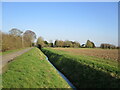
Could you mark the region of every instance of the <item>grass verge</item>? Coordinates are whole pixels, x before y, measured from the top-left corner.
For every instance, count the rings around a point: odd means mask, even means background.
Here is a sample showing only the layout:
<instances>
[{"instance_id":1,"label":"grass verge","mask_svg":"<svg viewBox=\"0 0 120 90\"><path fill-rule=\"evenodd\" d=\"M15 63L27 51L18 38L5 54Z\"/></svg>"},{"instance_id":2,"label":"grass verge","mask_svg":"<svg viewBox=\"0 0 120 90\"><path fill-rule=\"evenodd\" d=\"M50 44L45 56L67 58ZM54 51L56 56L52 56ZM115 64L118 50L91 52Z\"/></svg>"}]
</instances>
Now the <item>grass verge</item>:
<instances>
[{"instance_id":1,"label":"grass verge","mask_svg":"<svg viewBox=\"0 0 120 90\"><path fill-rule=\"evenodd\" d=\"M3 72L2 79L3 88L70 88L70 87L67 83L57 72L45 59L46 58L42 52L37 48L34 48L29 51L18 57L13 61L8 64L8 69L4 74Z\"/></svg>"},{"instance_id":2,"label":"grass verge","mask_svg":"<svg viewBox=\"0 0 120 90\"><path fill-rule=\"evenodd\" d=\"M4 52L0 52L0 55L5 55L11 53L16 52L20 50L24 49L26 48L21 48L19 49L9 50Z\"/></svg>"},{"instance_id":3,"label":"grass verge","mask_svg":"<svg viewBox=\"0 0 120 90\"><path fill-rule=\"evenodd\" d=\"M67 76L68 79L78 88L93 88L91 87L98 88L116 88L116 87L118 88L120 84L120 77L118 73L119 73L118 69L117 62L116 62L111 63L111 61L107 61L104 59L94 57L86 56L82 56L72 55L71 53L63 52L65 51L54 50L50 48L45 48L41 50L47 55L49 59L54 65L58 69Z\"/></svg>"}]
</instances>

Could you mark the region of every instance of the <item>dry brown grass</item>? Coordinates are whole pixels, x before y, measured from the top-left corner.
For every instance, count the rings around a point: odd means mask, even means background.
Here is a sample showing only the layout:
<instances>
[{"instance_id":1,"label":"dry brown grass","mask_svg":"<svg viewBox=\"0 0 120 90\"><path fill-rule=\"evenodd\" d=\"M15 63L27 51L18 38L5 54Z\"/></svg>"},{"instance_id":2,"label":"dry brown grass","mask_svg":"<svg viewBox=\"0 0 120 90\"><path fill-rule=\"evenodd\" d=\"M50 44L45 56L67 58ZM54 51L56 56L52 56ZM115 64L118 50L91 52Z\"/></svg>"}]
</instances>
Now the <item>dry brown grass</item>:
<instances>
[{"instance_id":1,"label":"dry brown grass","mask_svg":"<svg viewBox=\"0 0 120 90\"><path fill-rule=\"evenodd\" d=\"M93 56L101 58L108 59L118 60L118 50L116 49L102 49L94 48L96 49L88 48L80 48L78 49L74 48L76 49L72 48L55 48L53 49L64 51L66 51L76 55L82 55Z\"/></svg>"}]
</instances>

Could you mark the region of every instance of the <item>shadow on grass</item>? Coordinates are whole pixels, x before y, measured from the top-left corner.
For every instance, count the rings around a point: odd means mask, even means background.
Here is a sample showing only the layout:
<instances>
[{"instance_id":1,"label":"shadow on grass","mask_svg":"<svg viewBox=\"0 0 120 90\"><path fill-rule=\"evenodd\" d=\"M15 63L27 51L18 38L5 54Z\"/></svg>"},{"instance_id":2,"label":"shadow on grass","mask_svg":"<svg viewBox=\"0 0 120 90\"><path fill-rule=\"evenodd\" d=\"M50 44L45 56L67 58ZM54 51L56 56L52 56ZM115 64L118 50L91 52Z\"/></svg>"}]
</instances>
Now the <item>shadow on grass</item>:
<instances>
[{"instance_id":1,"label":"shadow on grass","mask_svg":"<svg viewBox=\"0 0 120 90\"><path fill-rule=\"evenodd\" d=\"M78 88L119 88L120 84L120 79L118 79L114 77L113 77L109 74L99 70L97 70L93 68L88 65L85 65L79 62L73 58L65 57L67 56L57 54L47 50L42 49L43 53L47 56L52 64L67 77L72 83L74 85Z\"/></svg>"}]
</instances>

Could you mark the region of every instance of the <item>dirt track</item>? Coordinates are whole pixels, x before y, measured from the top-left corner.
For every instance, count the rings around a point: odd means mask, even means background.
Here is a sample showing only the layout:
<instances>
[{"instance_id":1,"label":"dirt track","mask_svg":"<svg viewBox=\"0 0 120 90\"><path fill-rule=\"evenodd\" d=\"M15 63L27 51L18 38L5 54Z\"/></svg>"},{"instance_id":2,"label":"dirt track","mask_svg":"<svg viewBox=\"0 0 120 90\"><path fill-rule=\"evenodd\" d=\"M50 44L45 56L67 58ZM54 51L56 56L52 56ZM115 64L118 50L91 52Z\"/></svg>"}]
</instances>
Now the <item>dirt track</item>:
<instances>
[{"instance_id":1,"label":"dirt track","mask_svg":"<svg viewBox=\"0 0 120 90\"><path fill-rule=\"evenodd\" d=\"M15 57L19 56L28 51L33 48L28 48L26 49L25 49L15 52L9 54L3 55L0 56L0 59L3 59L1 60L0 61L0 73L2 73L2 69L8 62L12 61Z\"/></svg>"}]
</instances>

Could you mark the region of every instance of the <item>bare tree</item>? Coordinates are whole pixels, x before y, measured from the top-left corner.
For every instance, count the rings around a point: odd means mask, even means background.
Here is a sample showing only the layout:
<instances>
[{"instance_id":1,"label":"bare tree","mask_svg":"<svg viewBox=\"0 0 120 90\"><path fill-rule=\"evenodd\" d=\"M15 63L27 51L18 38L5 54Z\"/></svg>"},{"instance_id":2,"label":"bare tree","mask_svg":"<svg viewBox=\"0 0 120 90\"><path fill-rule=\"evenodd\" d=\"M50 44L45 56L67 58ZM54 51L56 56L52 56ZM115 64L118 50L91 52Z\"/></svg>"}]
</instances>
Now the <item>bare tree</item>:
<instances>
[{"instance_id":1,"label":"bare tree","mask_svg":"<svg viewBox=\"0 0 120 90\"><path fill-rule=\"evenodd\" d=\"M29 43L31 47L33 42L34 43L35 38L36 40L36 35L33 31L29 30L27 30L23 35L23 39L29 42Z\"/></svg>"},{"instance_id":2,"label":"bare tree","mask_svg":"<svg viewBox=\"0 0 120 90\"><path fill-rule=\"evenodd\" d=\"M14 28L10 30L9 33L10 34L16 36L21 36L22 33L24 33L20 30L16 28Z\"/></svg>"},{"instance_id":3,"label":"bare tree","mask_svg":"<svg viewBox=\"0 0 120 90\"><path fill-rule=\"evenodd\" d=\"M32 41L33 43L36 38L36 35L33 31L29 30L27 30L24 34L24 36L29 36L27 37L31 39L31 43Z\"/></svg>"}]
</instances>

